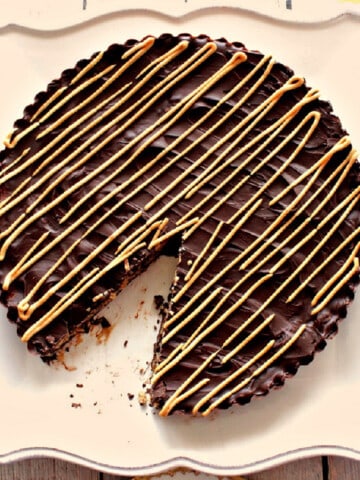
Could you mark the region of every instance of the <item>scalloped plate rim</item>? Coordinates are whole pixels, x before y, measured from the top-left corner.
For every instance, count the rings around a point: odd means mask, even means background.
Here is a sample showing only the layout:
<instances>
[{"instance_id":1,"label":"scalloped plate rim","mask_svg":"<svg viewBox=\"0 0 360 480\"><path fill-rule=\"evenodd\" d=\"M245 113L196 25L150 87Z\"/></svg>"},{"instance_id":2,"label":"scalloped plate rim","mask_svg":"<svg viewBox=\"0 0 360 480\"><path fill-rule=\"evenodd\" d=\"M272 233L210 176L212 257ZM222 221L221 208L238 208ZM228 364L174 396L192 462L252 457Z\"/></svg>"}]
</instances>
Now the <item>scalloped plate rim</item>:
<instances>
[{"instance_id":1,"label":"scalloped plate rim","mask_svg":"<svg viewBox=\"0 0 360 480\"><path fill-rule=\"evenodd\" d=\"M185 9L179 9L182 11L173 14L161 8L151 8L136 6L134 8L114 9L105 10L102 12L96 11L87 15L86 18L80 18L81 10L74 20L59 20L56 16L49 25L47 20L41 20L36 24L37 21L30 18L28 22L22 21L13 21L9 20L2 24L0 22L0 31L12 27L23 28L42 31L52 31L75 27L95 20L99 20L103 17L125 14L133 14L147 12L158 14L170 18L181 19L193 14L210 10L234 10L245 13L267 18L271 20L293 24L305 24L314 25L339 20L344 17L352 17L360 19L360 4L354 4L349 0L345 1L338 0L339 4L339 10L319 18L318 16L312 19L301 18L301 14L296 18L291 18L289 14L294 11L285 9L279 11L279 15L272 14L259 9L244 6L228 5L215 5L203 6L186 11Z\"/></svg>"},{"instance_id":2,"label":"scalloped plate rim","mask_svg":"<svg viewBox=\"0 0 360 480\"><path fill-rule=\"evenodd\" d=\"M220 476L229 475L246 475L255 473L270 468L276 467L288 462L305 459L311 457L332 455L345 457L353 460L360 461L360 450L349 447L334 445L316 445L307 447L300 447L289 451L276 454L260 460L243 464L227 466L226 467L196 460L187 456L177 456L157 463L136 467L129 467L115 466L92 460L83 456L63 450L51 447L25 447L14 450L4 454L0 454L0 465L17 461L24 460L42 458L51 458L70 462L77 465L98 470L105 473L126 476L151 475L166 473L174 469L181 468L185 468L195 470L202 473Z\"/></svg>"}]
</instances>

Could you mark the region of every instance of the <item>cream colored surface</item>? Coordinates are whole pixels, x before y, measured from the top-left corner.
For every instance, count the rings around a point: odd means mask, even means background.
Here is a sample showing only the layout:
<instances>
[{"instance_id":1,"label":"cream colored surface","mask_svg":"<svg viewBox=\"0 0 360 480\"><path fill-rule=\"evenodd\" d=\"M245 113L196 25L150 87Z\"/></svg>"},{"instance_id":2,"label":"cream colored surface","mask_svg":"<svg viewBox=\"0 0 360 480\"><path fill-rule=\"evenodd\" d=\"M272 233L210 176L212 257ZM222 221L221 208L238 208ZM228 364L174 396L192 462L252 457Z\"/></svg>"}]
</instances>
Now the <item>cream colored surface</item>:
<instances>
[{"instance_id":1,"label":"cream colored surface","mask_svg":"<svg viewBox=\"0 0 360 480\"><path fill-rule=\"evenodd\" d=\"M0 455L2 461L45 453L115 473L154 473L181 465L199 466L208 473L242 474L309 454L338 453L360 459L360 414L358 406L360 387L360 359L357 354L360 331L360 301L355 302L337 337L311 366L304 368L282 389L247 406L204 419L160 418L137 404L136 397L148 375L156 322L152 296L161 291L165 294L172 275L171 268L164 263L153 267L145 278L140 279L124 293L114 314L118 319L107 342L97 345L97 339L91 336L65 359L70 369L51 369L27 353L5 318L0 324L0 389L2 393ZM34 95L65 68L116 41L121 42L130 37L141 38L148 33L179 32L206 33L213 37L225 36L230 40L239 40L290 65L299 76L305 75L309 85L320 89L323 98L331 99L335 110L352 137L354 145L359 149L358 115L360 104L358 92L360 64L357 48L360 43L359 20L347 18L321 25L305 26L273 21L250 14L218 9L192 14L180 19L169 18L153 13L131 13L119 14L62 31L46 32L8 28L0 32L0 48L4 65L10 65L0 78L1 103L0 134L4 138L14 119L20 116L24 105L31 102ZM129 400L127 393L135 393L135 399Z\"/></svg>"},{"instance_id":2,"label":"cream colored surface","mask_svg":"<svg viewBox=\"0 0 360 480\"><path fill-rule=\"evenodd\" d=\"M344 15L360 15L360 0L319 0L315 2L311 0L205 0L173 0L169 2L165 0L155 0L151 3L147 0L134 0L130 3L125 0L63 0L59 2L53 2L50 10L48 0L33 0L29 3L22 0L14 0L2 6L2 13L0 21L0 25L14 24L46 30L54 28L62 28L69 25L76 25L96 18L100 15L110 15L118 12L139 10L156 12L175 18L216 7L235 9L241 8L249 12L256 12L271 18L289 21L310 23L328 21Z\"/></svg>"}]
</instances>

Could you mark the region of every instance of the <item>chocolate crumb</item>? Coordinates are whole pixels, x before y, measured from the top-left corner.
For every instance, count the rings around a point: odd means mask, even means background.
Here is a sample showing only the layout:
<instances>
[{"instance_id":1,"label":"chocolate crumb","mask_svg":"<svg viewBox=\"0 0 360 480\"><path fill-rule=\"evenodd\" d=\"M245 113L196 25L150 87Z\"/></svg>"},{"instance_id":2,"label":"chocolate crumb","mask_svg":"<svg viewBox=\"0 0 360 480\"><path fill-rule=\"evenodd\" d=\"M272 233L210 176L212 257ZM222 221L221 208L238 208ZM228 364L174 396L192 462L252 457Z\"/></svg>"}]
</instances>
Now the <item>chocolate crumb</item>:
<instances>
[{"instance_id":1,"label":"chocolate crumb","mask_svg":"<svg viewBox=\"0 0 360 480\"><path fill-rule=\"evenodd\" d=\"M70 405L74 408L80 408L82 407L81 403L76 403L74 402Z\"/></svg>"},{"instance_id":2,"label":"chocolate crumb","mask_svg":"<svg viewBox=\"0 0 360 480\"><path fill-rule=\"evenodd\" d=\"M126 394L128 395L129 400L133 400L134 396L134 394L130 393Z\"/></svg>"},{"instance_id":3,"label":"chocolate crumb","mask_svg":"<svg viewBox=\"0 0 360 480\"><path fill-rule=\"evenodd\" d=\"M140 391L138 394L138 401L141 406L143 406L147 404L147 396L145 392L144 391Z\"/></svg>"},{"instance_id":4,"label":"chocolate crumb","mask_svg":"<svg viewBox=\"0 0 360 480\"><path fill-rule=\"evenodd\" d=\"M76 386L78 388L83 388L83 384L79 383L77 383Z\"/></svg>"},{"instance_id":5,"label":"chocolate crumb","mask_svg":"<svg viewBox=\"0 0 360 480\"><path fill-rule=\"evenodd\" d=\"M125 348L126 348L128 344L128 340L125 340L123 345L124 347Z\"/></svg>"},{"instance_id":6,"label":"chocolate crumb","mask_svg":"<svg viewBox=\"0 0 360 480\"><path fill-rule=\"evenodd\" d=\"M100 320L100 325L101 323L102 328L109 328L111 325L109 321L104 317L103 316Z\"/></svg>"}]
</instances>

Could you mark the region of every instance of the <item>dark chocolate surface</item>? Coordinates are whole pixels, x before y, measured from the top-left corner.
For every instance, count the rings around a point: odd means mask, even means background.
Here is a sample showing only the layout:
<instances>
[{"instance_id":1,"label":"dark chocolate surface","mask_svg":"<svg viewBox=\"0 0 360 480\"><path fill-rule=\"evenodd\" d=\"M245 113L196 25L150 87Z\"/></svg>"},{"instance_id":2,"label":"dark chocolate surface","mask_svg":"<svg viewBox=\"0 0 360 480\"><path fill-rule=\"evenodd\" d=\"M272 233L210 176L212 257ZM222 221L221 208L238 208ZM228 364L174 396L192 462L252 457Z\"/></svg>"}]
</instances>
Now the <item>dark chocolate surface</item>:
<instances>
[{"instance_id":1,"label":"dark chocolate surface","mask_svg":"<svg viewBox=\"0 0 360 480\"><path fill-rule=\"evenodd\" d=\"M190 197L174 201L244 130L248 124L212 153L201 165L190 171L195 162L293 76L293 71L276 62L267 77L232 116L184 155L178 155L217 122L245 95L266 70L266 62L251 79L178 144L171 148L150 168L92 214L1 293L1 300L8 308L8 316L21 336L95 267L101 270L114 259L117 247L159 213L158 220L169 218L162 234L173 230L180 218L201 202L225 179L229 181L191 217L203 218L209 210L248 175L250 179L228 199L188 238L181 238L182 231L155 248L148 249L154 230L144 238L144 246L90 287L51 323L33 336L27 345L46 361L52 361L77 333L88 329L102 305L151 263L161 253L173 254L179 250L179 263L165 316L165 321L184 309L184 313L175 325L188 316L217 288L222 288L221 296L215 298L164 345L160 341L169 332L165 327L160 334L154 367L188 339L236 282L255 265L239 270L239 266L249 255L228 271L194 302L193 298L277 219L279 215L305 188L311 177L306 178L272 206L269 202L326 154L346 134L328 102L316 99L304 106L276 137L257 153L249 163L231 178L234 171L262 142L252 145ZM1 282L45 231L49 232L46 243L57 238L95 204L138 172L205 115L263 59L262 53L247 50L241 43L231 44L222 39L216 41L217 50L190 74L177 82L145 112L70 174L69 169L77 160L97 148L100 140L88 141L92 135L135 104L210 40L206 35L195 38L185 34L178 37L167 35L159 37L151 48L91 103L81 108L41 138L35 137L92 95L126 61L121 56L137 42L129 41L124 45L112 45L97 64L72 86L71 81L89 62L84 59L48 86L25 111L24 118L16 122L12 140L31 124L33 115L59 88L66 87L57 100L64 98L80 84L111 66L115 67L81 90L37 127L18 141L14 148L7 148L0 153L1 170L5 169L30 147L22 162L54 141L54 146L21 172L0 185L0 200L6 199L23 181L30 179L24 188L35 185L44 175L79 148L80 153L20 202L1 216L1 232L5 230L38 199L39 192L49 186L49 193L32 209L31 216L70 189L157 121L194 89L202 86L235 52L244 52L248 57L197 99L182 116L149 144L148 139L161 129L161 124L117 159L114 163L29 225L10 245L0 266ZM286 303L287 298L360 224L360 210L358 200L351 212L311 261L231 344L222 348L223 342L267 300L311 253L340 216L336 216L289 259L216 329L207 335L153 386L152 402L159 408L212 353L220 349L218 355L199 374L193 384L205 378L207 384L172 409L189 412L201 398L240 368L271 341L275 341L273 348L206 403L202 409L247 378L290 339L302 324L306 324L306 329L293 345L267 368L219 405L223 409L234 403L248 403L253 396L266 395L271 388L278 387L302 365L311 362L315 352L324 348L327 339L336 333L338 320L344 318L358 279L356 274L333 297L319 313L312 315L311 301L320 288L338 272L360 240L358 235L349 243L321 270L292 302ZM355 161L336 192L309 222L312 211L329 193L335 182L331 182L279 237L269 244L254 263L259 262L293 232L296 227L308 221L301 232L278 252L226 300L213 317L215 321L244 296L282 258L359 186L359 167ZM261 195L262 203L177 302L171 300L186 284L185 277L192 263L198 258L220 222L224 222L207 255L214 251L239 220L228 221L265 183L278 170L301 143L310 124L306 123L268 163L252 174L253 169L299 126L300 122L312 111L320 112L321 118L314 132L287 168ZM39 299L79 264L92 251L137 212L141 212L139 218L25 321L18 317L17 305L68 248L96 221L100 224L79 243L43 284L34 298ZM283 94L276 104L225 157L225 161L238 149L249 144L256 136L271 126L303 98L310 89L304 84ZM146 74L145 67L182 41L189 41L188 48L161 69L133 95L104 119L99 117L123 95L114 96L130 82L140 81ZM303 205L350 153L350 145L333 155L297 207ZM131 157L140 145L146 146L141 153L90 198L65 223L58 223L65 213ZM274 319L264 328L237 354L224 364L220 360L266 318L275 313ZM79 131L78 138L62 151L40 172L36 171L45 159ZM78 126L74 122L112 95L113 99ZM140 105L115 123L101 139L112 133L137 112ZM162 192L185 172L183 180L161 198ZM82 134L81 129L95 119L100 119L97 125ZM55 187L52 182L62 174L66 177ZM71 129L57 144L56 139L67 128ZM151 208L144 208L153 198L158 199ZM103 222L99 221L113 208L113 212ZM177 161L165 170L166 165L178 156ZM139 192L127 198L138 187Z\"/></svg>"}]
</instances>

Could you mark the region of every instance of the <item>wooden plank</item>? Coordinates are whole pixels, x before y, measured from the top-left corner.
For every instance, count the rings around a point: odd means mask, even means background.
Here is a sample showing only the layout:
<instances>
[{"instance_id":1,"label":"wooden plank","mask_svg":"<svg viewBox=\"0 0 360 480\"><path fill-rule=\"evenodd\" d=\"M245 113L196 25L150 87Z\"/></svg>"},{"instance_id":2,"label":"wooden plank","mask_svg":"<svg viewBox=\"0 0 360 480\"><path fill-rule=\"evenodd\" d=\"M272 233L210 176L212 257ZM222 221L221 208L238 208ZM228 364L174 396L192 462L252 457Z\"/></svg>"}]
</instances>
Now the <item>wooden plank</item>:
<instances>
[{"instance_id":1,"label":"wooden plank","mask_svg":"<svg viewBox=\"0 0 360 480\"><path fill-rule=\"evenodd\" d=\"M323 476L322 461L321 457L316 457L303 460L297 461L282 465L281 466L246 476L247 480L289 480L287 479L296 480L323 480ZM342 480L344 480L344 476Z\"/></svg>"},{"instance_id":2,"label":"wooden plank","mask_svg":"<svg viewBox=\"0 0 360 480\"><path fill-rule=\"evenodd\" d=\"M202 473L193 471L184 468L180 468L165 473L147 477L145 476L137 476L135 480L247 480L244 478L239 476L225 477L219 477L211 475L207 475ZM111 475L103 473L101 479L102 480L132 480L131 477L124 477L115 475Z\"/></svg>"},{"instance_id":3,"label":"wooden plank","mask_svg":"<svg viewBox=\"0 0 360 480\"><path fill-rule=\"evenodd\" d=\"M111 475L108 473L103 473L101 479L99 480L131 480L135 477L124 477L119 475ZM144 477L136 477L137 479L146 478ZM151 480L151 477L148 477L148 480Z\"/></svg>"},{"instance_id":4,"label":"wooden plank","mask_svg":"<svg viewBox=\"0 0 360 480\"><path fill-rule=\"evenodd\" d=\"M346 458L338 457L328 457L328 465L329 469L328 476L328 480L360 480L360 461L351 460Z\"/></svg>"},{"instance_id":5,"label":"wooden plank","mask_svg":"<svg viewBox=\"0 0 360 480\"><path fill-rule=\"evenodd\" d=\"M134 477L128 477L103 473L100 480L130 480ZM144 477L136 477L139 478L146 478ZM151 480L151 477L149 477L149 480Z\"/></svg>"},{"instance_id":6,"label":"wooden plank","mask_svg":"<svg viewBox=\"0 0 360 480\"><path fill-rule=\"evenodd\" d=\"M99 480L100 474L93 470L66 462L53 459L47 459L31 459L3 465L0 465L0 480L70 480Z\"/></svg>"}]
</instances>

